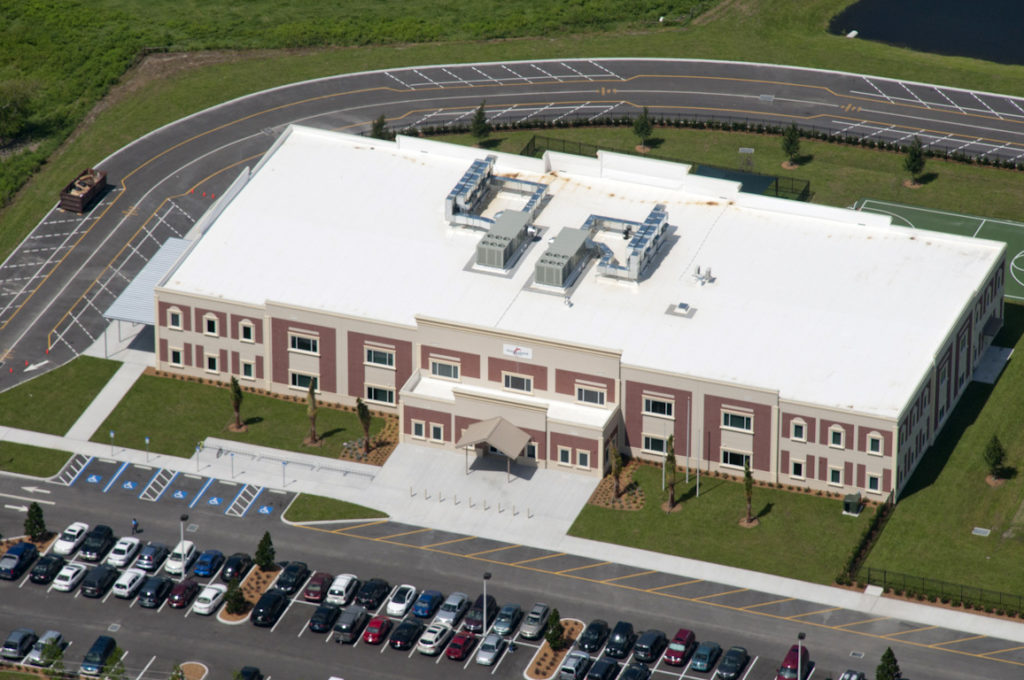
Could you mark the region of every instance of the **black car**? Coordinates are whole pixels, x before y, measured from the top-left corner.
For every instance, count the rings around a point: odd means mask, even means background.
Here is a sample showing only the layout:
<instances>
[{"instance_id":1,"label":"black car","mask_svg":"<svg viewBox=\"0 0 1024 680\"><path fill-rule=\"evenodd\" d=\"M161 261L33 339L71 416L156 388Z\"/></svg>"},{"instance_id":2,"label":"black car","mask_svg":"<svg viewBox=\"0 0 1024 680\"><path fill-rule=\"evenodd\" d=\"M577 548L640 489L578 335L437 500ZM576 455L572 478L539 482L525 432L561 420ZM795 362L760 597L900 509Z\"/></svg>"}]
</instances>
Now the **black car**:
<instances>
[{"instance_id":1,"label":"black car","mask_svg":"<svg viewBox=\"0 0 1024 680\"><path fill-rule=\"evenodd\" d=\"M276 582L276 588L289 595L293 594L306 580L310 576L310 571L306 563L302 562L291 562L286 566Z\"/></svg>"},{"instance_id":2,"label":"black car","mask_svg":"<svg viewBox=\"0 0 1024 680\"><path fill-rule=\"evenodd\" d=\"M352 643L356 641L369 620L369 614L363 607L354 605L344 609L340 615L334 629L335 634L334 639L336 643Z\"/></svg>"},{"instance_id":3,"label":"black car","mask_svg":"<svg viewBox=\"0 0 1024 680\"><path fill-rule=\"evenodd\" d=\"M481 633L488 627L498 614L499 607L495 598L490 595L484 596L480 595L466 614L463 625L468 630L475 633ZM484 622L485 608L487 621Z\"/></svg>"},{"instance_id":4,"label":"black car","mask_svg":"<svg viewBox=\"0 0 1024 680\"><path fill-rule=\"evenodd\" d=\"M577 640L576 644L579 649L586 652L595 652L599 650L608 636L610 631L607 621L599 619L590 622L584 630Z\"/></svg>"},{"instance_id":5,"label":"black car","mask_svg":"<svg viewBox=\"0 0 1024 680\"><path fill-rule=\"evenodd\" d=\"M103 525L97 525L90 530L85 539L79 551L79 557L84 560L95 562L102 560L113 546L115 542L113 531L109 526Z\"/></svg>"},{"instance_id":6,"label":"black car","mask_svg":"<svg viewBox=\"0 0 1024 680\"><path fill-rule=\"evenodd\" d=\"M82 595L86 597L95 598L102 597L119 577L120 573L117 569L107 565L99 565L90 569L83 579L80 588Z\"/></svg>"},{"instance_id":7,"label":"black car","mask_svg":"<svg viewBox=\"0 0 1024 680\"><path fill-rule=\"evenodd\" d=\"M251 619L254 625L264 627L270 627L274 625L287 607L289 599L285 594L280 591L275 589L271 589L263 594L255 606L251 615Z\"/></svg>"},{"instance_id":8,"label":"black car","mask_svg":"<svg viewBox=\"0 0 1024 680\"><path fill-rule=\"evenodd\" d=\"M416 642L422 634L425 628L424 624L414 619L407 619L396 627L389 638L388 643L392 648L399 650L406 650L411 648Z\"/></svg>"},{"instance_id":9,"label":"black car","mask_svg":"<svg viewBox=\"0 0 1024 680\"><path fill-rule=\"evenodd\" d=\"M264 680L264 676L258 668L249 666L245 666L239 671L238 676L240 680Z\"/></svg>"},{"instance_id":10,"label":"black car","mask_svg":"<svg viewBox=\"0 0 1024 680\"><path fill-rule=\"evenodd\" d=\"M235 553L228 557L224 565L220 578L223 582L227 583L236 578L240 581L245 577L253 563L252 559L247 553Z\"/></svg>"},{"instance_id":11,"label":"black car","mask_svg":"<svg viewBox=\"0 0 1024 680\"><path fill-rule=\"evenodd\" d=\"M30 572L30 579L33 583L40 584L49 584L66 564L66 560L61 556L52 554L42 556Z\"/></svg>"},{"instance_id":12,"label":"black car","mask_svg":"<svg viewBox=\"0 0 1024 680\"><path fill-rule=\"evenodd\" d=\"M380 607L384 600L390 592L390 586L388 582L378 578L372 578L365 582L359 590L355 598L355 603L371 611L373 611Z\"/></svg>"},{"instance_id":13,"label":"black car","mask_svg":"<svg viewBox=\"0 0 1024 680\"><path fill-rule=\"evenodd\" d=\"M0 578L11 580L19 578L38 556L38 549L34 544L27 542L19 542L8 550L0 560Z\"/></svg>"},{"instance_id":14,"label":"black car","mask_svg":"<svg viewBox=\"0 0 1024 680\"><path fill-rule=\"evenodd\" d=\"M651 675L651 669L643 663L633 662L626 666L617 680L648 680Z\"/></svg>"},{"instance_id":15,"label":"black car","mask_svg":"<svg viewBox=\"0 0 1024 680\"><path fill-rule=\"evenodd\" d=\"M174 584L171 578L158 576L151 576L146 579L139 591L138 598L139 604L145 608L156 608L160 607L169 594Z\"/></svg>"},{"instance_id":16,"label":"black car","mask_svg":"<svg viewBox=\"0 0 1024 680\"><path fill-rule=\"evenodd\" d=\"M653 629L644 632L637 639L634 649L635 658L639 661L650 663L656 661L661 655L668 643L667 636L663 631Z\"/></svg>"},{"instance_id":17,"label":"black car","mask_svg":"<svg viewBox=\"0 0 1024 680\"><path fill-rule=\"evenodd\" d=\"M717 670L718 676L725 680L734 680L739 677L749 661L749 655L746 649L738 646L734 646L729 649L722 658Z\"/></svg>"},{"instance_id":18,"label":"black car","mask_svg":"<svg viewBox=\"0 0 1024 680\"><path fill-rule=\"evenodd\" d=\"M619 663L612 658L607 656L603 656L592 665L586 677L586 680L612 680L617 676L619 669Z\"/></svg>"},{"instance_id":19,"label":"black car","mask_svg":"<svg viewBox=\"0 0 1024 680\"><path fill-rule=\"evenodd\" d=\"M322 605L317 607L309 622L309 627L311 631L320 633L329 632L338 618L340 613L340 608L335 605Z\"/></svg>"},{"instance_id":20,"label":"black car","mask_svg":"<svg viewBox=\"0 0 1024 680\"><path fill-rule=\"evenodd\" d=\"M613 658L621 659L628 656L637 638L631 623L623 621L618 621L610 635L604 653Z\"/></svg>"}]
</instances>

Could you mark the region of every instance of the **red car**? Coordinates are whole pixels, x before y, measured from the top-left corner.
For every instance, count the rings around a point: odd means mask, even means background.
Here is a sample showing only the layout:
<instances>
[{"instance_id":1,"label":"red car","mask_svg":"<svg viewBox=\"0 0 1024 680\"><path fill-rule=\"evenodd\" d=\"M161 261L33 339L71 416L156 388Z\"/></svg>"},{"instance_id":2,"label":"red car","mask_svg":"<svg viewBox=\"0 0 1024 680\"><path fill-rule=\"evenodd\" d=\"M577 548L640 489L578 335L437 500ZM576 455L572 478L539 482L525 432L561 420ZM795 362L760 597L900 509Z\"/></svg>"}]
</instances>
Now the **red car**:
<instances>
[{"instance_id":1,"label":"red car","mask_svg":"<svg viewBox=\"0 0 1024 680\"><path fill-rule=\"evenodd\" d=\"M303 598L307 601L321 603L324 599L333 581L333 576L324 572L316 572L309 580L303 592Z\"/></svg>"},{"instance_id":2,"label":"red car","mask_svg":"<svg viewBox=\"0 0 1024 680\"><path fill-rule=\"evenodd\" d=\"M461 630L455 634L445 651L446 656L451 660L460 661L464 660L473 648L476 640L476 635L468 630Z\"/></svg>"},{"instance_id":3,"label":"red car","mask_svg":"<svg viewBox=\"0 0 1024 680\"><path fill-rule=\"evenodd\" d=\"M374 645L379 644L385 640L392 627L392 623L391 619L385 616L377 616L370 620L363 634L362 638L365 643Z\"/></svg>"},{"instance_id":4,"label":"red car","mask_svg":"<svg viewBox=\"0 0 1024 680\"><path fill-rule=\"evenodd\" d=\"M171 608L182 608L188 606L196 596L199 590L199 585L196 580L190 578L178 583L174 585L167 600Z\"/></svg>"},{"instance_id":5,"label":"red car","mask_svg":"<svg viewBox=\"0 0 1024 680\"><path fill-rule=\"evenodd\" d=\"M686 629L679 629L672 640L666 648L663 658L664 663L674 666L684 666L696 648L696 642L694 633Z\"/></svg>"}]
</instances>

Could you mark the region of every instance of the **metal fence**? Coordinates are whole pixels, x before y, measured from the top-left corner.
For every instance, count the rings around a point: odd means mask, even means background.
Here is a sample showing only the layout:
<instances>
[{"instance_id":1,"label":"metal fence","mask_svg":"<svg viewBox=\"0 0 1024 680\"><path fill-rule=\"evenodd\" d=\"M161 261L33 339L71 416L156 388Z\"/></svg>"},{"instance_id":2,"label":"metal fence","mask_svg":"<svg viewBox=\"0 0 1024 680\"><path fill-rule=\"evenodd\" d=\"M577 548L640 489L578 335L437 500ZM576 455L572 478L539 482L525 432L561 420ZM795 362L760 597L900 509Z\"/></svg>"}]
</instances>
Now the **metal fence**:
<instances>
[{"instance_id":1,"label":"metal fence","mask_svg":"<svg viewBox=\"0 0 1024 680\"><path fill-rule=\"evenodd\" d=\"M925 599L949 602L955 605L962 604L969 607L985 609L1009 611L1017 613L1024 611L1024 596L981 588L963 584L947 582L936 579L912 575L881 569L867 567L861 574L861 581L882 587L886 591L891 590L901 592L910 597L921 597Z\"/></svg>"}]
</instances>

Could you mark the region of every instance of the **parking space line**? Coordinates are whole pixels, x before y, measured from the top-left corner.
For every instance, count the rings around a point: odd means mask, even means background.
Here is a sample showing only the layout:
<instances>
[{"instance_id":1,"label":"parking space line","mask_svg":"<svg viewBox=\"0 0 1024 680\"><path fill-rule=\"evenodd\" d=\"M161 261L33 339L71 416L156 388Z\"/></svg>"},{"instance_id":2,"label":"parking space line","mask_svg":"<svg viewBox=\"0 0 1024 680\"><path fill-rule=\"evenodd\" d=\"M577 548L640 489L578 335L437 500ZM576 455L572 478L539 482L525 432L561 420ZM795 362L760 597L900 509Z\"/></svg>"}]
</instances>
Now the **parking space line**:
<instances>
[{"instance_id":1,"label":"parking space line","mask_svg":"<svg viewBox=\"0 0 1024 680\"><path fill-rule=\"evenodd\" d=\"M693 598L698 601L705 601L705 600L725 595L746 592L750 590L747 588L739 588L735 589L717 593L710 594Z\"/></svg>"},{"instance_id":2,"label":"parking space line","mask_svg":"<svg viewBox=\"0 0 1024 680\"><path fill-rule=\"evenodd\" d=\"M834 626L838 629L843 629L852 626L856 626L861 624L875 622L885 620L891 617L881 616L883 617L876 617Z\"/></svg>"},{"instance_id":3,"label":"parking space line","mask_svg":"<svg viewBox=\"0 0 1024 680\"><path fill-rule=\"evenodd\" d=\"M624 580L644 575L648 575L653 573L657 573L658 570L648 570L639 572L618 577L603 580L602 583L612 583L617 581Z\"/></svg>"},{"instance_id":4,"label":"parking space line","mask_svg":"<svg viewBox=\"0 0 1024 680\"><path fill-rule=\"evenodd\" d=\"M103 493L107 493L123 472L130 464L127 460L121 464L121 465L111 478L107 485L103 488Z\"/></svg>"},{"instance_id":5,"label":"parking space line","mask_svg":"<svg viewBox=\"0 0 1024 680\"><path fill-rule=\"evenodd\" d=\"M559 552L532 558L513 563L512 562L513 566L518 566L529 563L567 555L563 552Z\"/></svg>"},{"instance_id":6,"label":"parking space line","mask_svg":"<svg viewBox=\"0 0 1024 680\"><path fill-rule=\"evenodd\" d=\"M351 531L362 528L370 527L382 524L386 524L391 520L387 519L384 519L382 520L378 520L343 528L337 529L330 532L330 533L341 534L345 534Z\"/></svg>"},{"instance_id":7,"label":"parking space line","mask_svg":"<svg viewBox=\"0 0 1024 680\"><path fill-rule=\"evenodd\" d=\"M265 487L260 487L259 489L249 502L245 509L241 513L240 517L244 517L255 503L255 502L262 493Z\"/></svg>"},{"instance_id":8,"label":"parking space line","mask_svg":"<svg viewBox=\"0 0 1024 680\"><path fill-rule=\"evenodd\" d=\"M943 642L935 643L928 646L935 647L941 647L945 645L952 644L984 638L989 637L985 635L976 635L952 640Z\"/></svg>"},{"instance_id":9,"label":"parking space line","mask_svg":"<svg viewBox=\"0 0 1024 680\"><path fill-rule=\"evenodd\" d=\"M0 493L0 497L14 499L23 501L34 502L40 504L53 505L57 504L53 501L50 501L36 498L20 496L17 495Z\"/></svg>"},{"instance_id":10,"label":"parking space line","mask_svg":"<svg viewBox=\"0 0 1024 680\"><path fill-rule=\"evenodd\" d=\"M462 537L448 540L423 546L423 548L432 548L464 541L474 539L478 537L474 536L464 536Z\"/></svg>"},{"instance_id":11,"label":"parking space line","mask_svg":"<svg viewBox=\"0 0 1024 680\"><path fill-rule=\"evenodd\" d=\"M136 680L141 680L146 673L157 657L154 655L142 670L138 676L137 676Z\"/></svg>"},{"instance_id":12,"label":"parking space line","mask_svg":"<svg viewBox=\"0 0 1024 680\"><path fill-rule=\"evenodd\" d=\"M831 607L829 608L821 609L799 614L795 614L787 618L791 619L795 619L816 614L825 613L842 609L841 607ZM888 618L886 617L879 617L882 618Z\"/></svg>"},{"instance_id":13,"label":"parking space line","mask_svg":"<svg viewBox=\"0 0 1024 680\"><path fill-rule=\"evenodd\" d=\"M890 638L901 635L929 630L934 629L939 627L932 624L932 626L927 626L891 633L883 636L883 637Z\"/></svg>"},{"instance_id":14,"label":"parking space line","mask_svg":"<svg viewBox=\"0 0 1024 680\"><path fill-rule=\"evenodd\" d=\"M511 544L509 545L503 546L486 550L468 554L467 557L474 557L500 551L507 550L513 548L521 547L521 544Z\"/></svg>"},{"instance_id":15,"label":"parking space line","mask_svg":"<svg viewBox=\"0 0 1024 680\"><path fill-rule=\"evenodd\" d=\"M1024 649L1024 646L1017 646L994 651L982 653L980 656L985 657L991 656L1013 651Z\"/></svg>"},{"instance_id":16,"label":"parking space line","mask_svg":"<svg viewBox=\"0 0 1024 680\"><path fill-rule=\"evenodd\" d=\"M598 562L592 564L584 565L555 572L553 572L560 575L563 574L571 573L578 570L582 570L610 564L612 563L609 561L604 561Z\"/></svg>"},{"instance_id":17,"label":"parking space line","mask_svg":"<svg viewBox=\"0 0 1024 680\"><path fill-rule=\"evenodd\" d=\"M378 536L378 540L385 541L404 536L431 531L433 530L429 528L421 528L413 530L406 531L395 534L379 537Z\"/></svg>"},{"instance_id":18,"label":"parking space line","mask_svg":"<svg viewBox=\"0 0 1024 680\"><path fill-rule=\"evenodd\" d=\"M153 500L158 502L162 496L171 485L176 478L180 474L179 472L175 472L158 494Z\"/></svg>"},{"instance_id":19,"label":"parking space line","mask_svg":"<svg viewBox=\"0 0 1024 680\"><path fill-rule=\"evenodd\" d=\"M199 501L209 487L215 480L211 476L207 481L201 488L197 493L193 501L189 504L188 508L193 508Z\"/></svg>"},{"instance_id":20,"label":"parking space line","mask_svg":"<svg viewBox=\"0 0 1024 680\"><path fill-rule=\"evenodd\" d=\"M680 586L688 585L698 583L703 581L703 579L694 579L690 580L666 585L653 588L647 590L647 592L658 592L658 591L675 587Z\"/></svg>"},{"instance_id":21,"label":"parking space line","mask_svg":"<svg viewBox=\"0 0 1024 680\"><path fill-rule=\"evenodd\" d=\"M740 608L746 610L754 609L754 608L787 602L792 601L796 598L780 598L782 599L773 600L766 602L750 605Z\"/></svg>"}]
</instances>

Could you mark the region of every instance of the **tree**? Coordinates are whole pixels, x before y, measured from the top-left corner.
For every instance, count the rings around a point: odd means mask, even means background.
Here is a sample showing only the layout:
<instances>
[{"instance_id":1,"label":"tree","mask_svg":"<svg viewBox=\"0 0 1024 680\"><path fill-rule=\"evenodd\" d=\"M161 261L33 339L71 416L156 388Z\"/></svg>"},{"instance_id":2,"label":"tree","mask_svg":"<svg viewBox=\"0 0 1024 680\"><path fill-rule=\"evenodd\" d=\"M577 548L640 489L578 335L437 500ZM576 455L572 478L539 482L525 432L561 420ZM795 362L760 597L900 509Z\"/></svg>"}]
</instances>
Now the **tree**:
<instances>
[{"instance_id":1,"label":"tree","mask_svg":"<svg viewBox=\"0 0 1024 680\"><path fill-rule=\"evenodd\" d=\"M243 399L243 393L236 377L232 376L231 379L231 400L234 413L236 430L240 430L243 428L240 417L240 409Z\"/></svg>"},{"instance_id":2,"label":"tree","mask_svg":"<svg viewBox=\"0 0 1024 680\"><path fill-rule=\"evenodd\" d=\"M244 613L247 603L239 584L238 578L234 577L230 582L224 598L225 610L228 614L237 615Z\"/></svg>"},{"instance_id":3,"label":"tree","mask_svg":"<svg viewBox=\"0 0 1024 680\"><path fill-rule=\"evenodd\" d=\"M390 139L390 134L387 127L387 122L384 114L382 113L378 118L374 120L371 131L370 136L377 139L386 140Z\"/></svg>"},{"instance_id":4,"label":"tree","mask_svg":"<svg viewBox=\"0 0 1024 680\"><path fill-rule=\"evenodd\" d=\"M744 458L744 485L746 505L746 523L751 524L753 520L751 507L752 503L752 498L753 480L748 458Z\"/></svg>"},{"instance_id":5,"label":"tree","mask_svg":"<svg viewBox=\"0 0 1024 680\"><path fill-rule=\"evenodd\" d=\"M485 108L485 102L484 100L476 110L470 126L470 131L473 137L482 140L488 136L491 130L491 126L486 117Z\"/></svg>"},{"instance_id":6,"label":"tree","mask_svg":"<svg viewBox=\"0 0 1024 680\"><path fill-rule=\"evenodd\" d=\"M993 435L986 446L983 455L986 463L992 476L998 478L1001 476L1006 455L1003 447L997 435Z\"/></svg>"},{"instance_id":7,"label":"tree","mask_svg":"<svg viewBox=\"0 0 1024 680\"><path fill-rule=\"evenodd\" d=\"M65 677L65 667L63 662L64 652L64 648L54 639L50 639L44 646L42 650L42 655L43 665L47 667L47 677L58 679Z\"/></svg>"},{"instance_id":8,"label":"tree","mask_svg":"<svg viewBox=\"0 0 1024 680\"><path fill-rule=\"evenodd\" d=\"M364 451L365 455L369 455L370 446L369 433L372 417L368 406L363 402L361 398L357 398L357 412L358 418L363 428L364 434Z\"/></svg>"},{"instance_id":9,"label":"tree","mask_svg":"<svg viewBox=\"0 0 1024 680\"><path fill-rule=\"evenodd\" d=\"M16 138L24 131L31 109L31 102L33 94L33 89L27 82L10 80L0 82L0 146Z\"/></svg>"},{"instance_id":10,"label":"tree","mask_svg":"<svg viewBox=\"0 0 1024 680\"><path fill-rule=\"evenodd\" d=\"M784 131L782 141L782 149L787 158L790 163L794 163L800 152L800 141L799 132L795 124L790 124Z\"/></svg>"},{"instance_id":11,"label":"tree","mask_svg":"<svg viewBox=\"0 0 1024 680\"><path fill-rule=\"evenodd\" d=\"M895 655L889 646L881 657L881 662L877 668L876 673L876 680L899 680L902 676Z\"/></svg>"},{"instance_id":12,"label":"tree","mask_svg":"<svg viewBox=\"0 0 1024 680\"><path fill-rule=\"evenodd\" d=\"M124 651L118 647L111 656L106 666L103 670L102 676L107 680L126 680L126 669L123 661Z\"/></svg>"},{"instance_id":13,"label":"tree","mask_svg":"<svg viewBox=\"0 0 1024 680\"><path fill-rule=\"evenodd\" d=\"M904 160L904 167L906 171L910 173L912 180L916 183L925 166L925 159L922 145L920 139L915 135L912 142L907 148L907 154Z\"/></svg>"},{"instance_id":14,"label":"tree","mask_svg":"<svg viewBox=\"0 0 1024 680\"><path fill-rule=\"evenodd\" d=\"M45 540L48 535L42 508L38 503L32 502L28 509L26 518L24 521L24 531L32 540L37 542Z\"/></svg>"},{"instance_id":15,"label":"tree","mask_svg":"<svg viewBox=\"0 0 1024 680\"><path fill-rule=\"evenodd\" d=\"M274 565L276 554L269 531L266 531L261 539L254 555L254 560L257 565L265 571L271 569Z\"/></svg>"},{"instance_id":16,"label":"tree","mask_svg":"<svg viewBox=\"0 0 1024 680\"><path fill-rule=\"evenodd\" d=\"M622 457L614 442L611 442L608 449L608 454L611 464L611 473L613 478L614 494L615 498L619 497L621 493L620 482L620 476L622 471L623 463Z\"/></svg>"},{"instance_id":17,"label":"tree","mask_svg":"<svg viewBox=\"0 0 1024 680\"><path fill-rule=\"evenodd\" d=\"M564 627L561 622L559 611L556 608L551 610L549 615L547 631L545 635L546 640L553 651L560 651L565 645Z\"/></svg>"},{"instance_id":18,"label":"tree","mask_svg":"<svg viewBox=\"0 0 1024 680\"><path fill-rule=\"evenodd\" d=\"M666 450L666 457L664 463L666 467L667 484L669 489L669 495L668 506L669 510L673 510L675 503L676 463L674 451L674 436L670 435L667 441Z\"/></svg>"},{"instance_id":19,"label":"tree","mask_svg":"<svg viewBox=\"0 0 1024 680\"><path fill-rule=\"evenodd\" d=\"M645 106L639 116L634 120L633 127L634 134L639 138L641 147L646 150L647 147L646 143L653 133L653 125L650 120L647 106Z\"/></svg>"},{"instance_id":20,"label":"tree","mask_svg":"<svg viewBox=\"0 0 1024 680\"><path fill-rule=\"evenodd\" d=\"M184 672L180 664L176 664L173 668L169 677L169 680L186 680Z\"/></svg>"},{"instance_id":21,"label":"tree","mask_svg":"<svg viewBox=\"0 0 1024 680\"><path fill-rule=\"evenodd\" d=\"M306 412L310 422L310 430L308 438L310 444L314 444L318 442L318 437L316 429L316 421L318 410L315 393L315 388L314 381L310 380L307 398L307 407Z\"/></svg>"}]
</instances>

